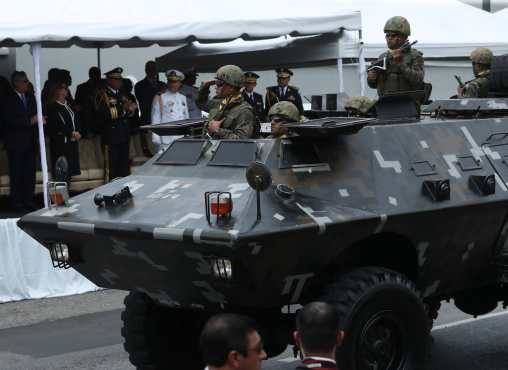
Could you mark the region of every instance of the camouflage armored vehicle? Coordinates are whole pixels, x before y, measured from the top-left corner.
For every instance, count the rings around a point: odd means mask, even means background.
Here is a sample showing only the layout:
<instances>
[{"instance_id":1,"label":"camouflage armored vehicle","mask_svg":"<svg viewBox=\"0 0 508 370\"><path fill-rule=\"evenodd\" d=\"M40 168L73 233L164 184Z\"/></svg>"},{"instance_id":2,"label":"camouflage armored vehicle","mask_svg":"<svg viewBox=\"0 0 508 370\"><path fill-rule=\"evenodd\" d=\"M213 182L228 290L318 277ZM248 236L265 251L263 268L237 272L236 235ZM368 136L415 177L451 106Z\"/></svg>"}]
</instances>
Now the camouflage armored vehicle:
<instances>
[{"instance_id":1,"label":"camouflage armored vehicle","mask_svg":"<svg viewBox=\"0 0 508 370\"><path fill-rule=\"evenodd\" d=\"M421 119L415 109L401 109L387 96L384 107L378 107L378 118L334 117L287 125L293 134L281 139L217 141L194 137L177 140L165 151L157 154L134 174L67 200L63 184L51 184L53 206L21 217L18 225L48 249L56 267L74 268L101 287L129 290L123 314L125 347L137 369L201 368L196 340L205 320L214 312L241 312L257 319L269 356L280 354L290 343L294 320L292 306L320 299L334 304L340 313L346 341L337 355L341 369L422 369L428 354L429 332L442 300L453 298L458 308L471 315L485 314L508 299L503 283L508 283L508 163L508 99L438 101L423 109ZM153 128L157 134L178 134L203 122L186 121L180 124L165 124Z\"/></svg>"}]
</instances>

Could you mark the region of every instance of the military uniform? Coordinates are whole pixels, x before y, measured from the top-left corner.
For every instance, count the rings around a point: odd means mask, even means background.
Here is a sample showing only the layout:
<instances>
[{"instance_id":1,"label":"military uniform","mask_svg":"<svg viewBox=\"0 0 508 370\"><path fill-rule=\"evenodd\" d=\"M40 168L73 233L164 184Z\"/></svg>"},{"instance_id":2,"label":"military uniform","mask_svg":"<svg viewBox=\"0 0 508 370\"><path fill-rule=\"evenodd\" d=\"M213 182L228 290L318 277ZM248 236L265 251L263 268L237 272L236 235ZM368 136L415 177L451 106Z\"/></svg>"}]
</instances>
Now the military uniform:
<instances>
[{"instance_id":1,"label":"military uniform","mask_svg":"<svg viewBox=\"0 0 508 370\"><path fill-rule=\"evenodd\" d=\"M129 112L124 108L127 98L121 90L116 90L109 86L106 86L98 91L95 100L95 115L105 152L108 172L105 177L110 180L119 177L128 176L130 172L129 167L130 163L129 158L129 138L130 134L128 118L134 114ZM121 79L122 68L118 67L106 73L107 79Z\"/></svg>"},{"instance_id":2,"label":"military uniform","mask_svg":"<svg viewBox=\"0 0 508 370\"><path fill-rule=\"evenodd\" d=\"M474 66L475 64L480 66L480 68L475 70L475 66L473 69L475 71L475 79L466 83L459 98L484 98L488 97L490 85L490 68L493 57L491 50L486 48L477 48L471 52L470 58Z\"/></svg>"},{"instance_id":3,"label":"military uniform","mask_svg":"<svg viewBox=\"0 0 508 370\"><path fill-rule=\"evenodd\" d=\"M265 112L268 113L271 107L278 102L283 101L288 101L294 104L298 109L302 116L304 112L302 99L297 87L291 86L280 86L271 86L267 88L265 100ZM288 78L293 75L293 72L286 68L280 68L276 70L278 78Z\"/></svg>"},{"instance_id":4,"label":"military uniform","mask_svg":"<svg viewBox=\"0 0 508 370\"><path fill-rule=\"evenodd\" d=\"M400 63L396 63L393 59L391 50L381 54L379 60L387 59L386 70L376 69L377 75L375 80L368 80L369 87L376 88L380 97L388 93L421 90L424 88L424 65L423 54L410 46L402 47L402 59ZM410 26L408 21L404 17L396 16L389 19L384 26L384 32L388 35L394 33L407 38L410 34Z\"/></svg>"}]
</instances>

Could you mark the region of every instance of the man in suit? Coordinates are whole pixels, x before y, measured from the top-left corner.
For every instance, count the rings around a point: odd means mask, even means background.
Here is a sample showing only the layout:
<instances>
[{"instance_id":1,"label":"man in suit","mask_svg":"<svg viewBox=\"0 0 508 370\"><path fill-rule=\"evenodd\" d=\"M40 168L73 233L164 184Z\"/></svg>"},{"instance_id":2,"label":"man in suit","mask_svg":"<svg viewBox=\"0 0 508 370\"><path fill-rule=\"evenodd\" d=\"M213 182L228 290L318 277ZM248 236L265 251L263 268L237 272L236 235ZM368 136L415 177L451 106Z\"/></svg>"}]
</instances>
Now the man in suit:
<instances>
[{"instance_id":1,"label":"man in suit","mask_svg":"<svg viewBox=\"0 0 508 370\"><path fill-rule=\"evenodd\" d=\"M139 108L141 116L140 121L140 125L148 125L152 123L151 118L152 103L156 94L164 92L166 86L163 82L159 81L157 66L155 61L148 61L145 65L145 71L146 75L145 78L135 84L135 96L139 104ZM145 132L141 131L139 133L143 153L148 157L153 156L148 147L148 141Z\"/></svg>"},{"instance_id":2,"label":"man in suit","mask_svg":"<svg viewBox=\"0 0 508 370\"><path fill-rule=\"evenodd\" d=\"M254 91L254 90L257 85L257 80L260 76L253 72L245 72L244 75L245 79L245 83L242 95L245 101L249 103L252 107L256 116L257 123L255 127L255 131L254 136L257 137L260 131L260 122L266 122L266 116L264 110L264 106L263 99L262 95Z\"/></svg>"},{"instance_id":3,"label":"man in suit","mask_svg":"<svg viewBox=\"0 0 508 370\"><path fill-rule=\"evenodd\" d=\"M30 212L37 208L33 201L35 190L36 166L37 132L37 125L36 104L34 95L28 91L29 81L25 72L21 71L15 71L11 77L11 82L13 90L6 96L3 114L5 141L9 165L10 187L10 195L13 208L17 212Z\"/></svg>"},{"instance_id":4,"label":"man in suit","mask_svg":"<svg viewBox=\"0 0 508 370\"><path fill-rule=\"evenodd\" d=\"M95 94L101 83L101 72L100 68L94 66L90 68L88 74L90 79L78 85L76 90L75 99L79 113L81 128L83 134L86 135L93 127L93 105Z\"/></svg>"},{"instance_id":5,"label":"man in suit","mask_svg":"<svg viewBox=\"0 0 508 370\"><path fill-rule=\"evenodd\" d=\"M283 101L288 101L294 104L298 109L301 115L303 115L303 106L302 99L297 87L289 85L290 77L293 76L293 72L287 68L276 68L277 78L277 85L268 87L267 90L265 100L265 111L267 114L271 107L278 102Z\"/></svg>"}]
</instances>

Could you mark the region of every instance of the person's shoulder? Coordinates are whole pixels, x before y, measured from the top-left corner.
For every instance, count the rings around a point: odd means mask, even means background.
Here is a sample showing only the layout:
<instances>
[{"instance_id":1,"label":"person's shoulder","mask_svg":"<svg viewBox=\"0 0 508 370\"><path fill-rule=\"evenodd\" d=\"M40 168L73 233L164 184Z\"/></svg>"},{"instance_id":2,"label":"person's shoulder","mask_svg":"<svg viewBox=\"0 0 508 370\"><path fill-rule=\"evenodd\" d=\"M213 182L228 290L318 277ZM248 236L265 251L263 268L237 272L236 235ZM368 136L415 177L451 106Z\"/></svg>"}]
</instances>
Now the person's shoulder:
<instances>
[{"instance_id":1,"label":"person's shoulder","mask_svg":"<svg viewBox=\"0 0 508 370\"><path fill-rule=\"evenodd\" d=\"M299 88L295 86L292 85L288 85L288 90L295 92L299 92Z\"/></svg>"},{"instance_id":2,"label":"person's shoulder","mask_svg":"<svg viewBox=\"0 0 508 370\"><path fill-rule=\"evenodd\" d=\"M147 81L146 77L142 79L135 84L135 87L140 87L145 85Z\"/></svg>"},{"instance_id":3,"label":"person's shoulder","mask_svg":"<svg viewBox=\"0 0 508 370\"><path fill-rule=\"evenodd\" d=\"M273 85L275 86L270 86L266 87L266 90L269 91L277 91L278 87L279 86Z\"/></svg>"},{"instance_id":4,"label":"person's shoulder","mask_svg":"<svg viewBox=\"0 0 508 370\"><path fill-rule=\"evenodd\" d=\"M262 98L262 95L257 92L253 92L253 94L255 97L259 97Z\"/></svg>"},{"instance_id":5,"label":"person's shoulder","mask_svg":"<svg viewBox=\"0 0 508 370\"><path fill-rule=\"evenodd\" d=\"M410 51L410 55L413 57L417 58L421 58L423 57L423 53L417 49L415 48L411 48Z\"/></svg>"}]
</instances>

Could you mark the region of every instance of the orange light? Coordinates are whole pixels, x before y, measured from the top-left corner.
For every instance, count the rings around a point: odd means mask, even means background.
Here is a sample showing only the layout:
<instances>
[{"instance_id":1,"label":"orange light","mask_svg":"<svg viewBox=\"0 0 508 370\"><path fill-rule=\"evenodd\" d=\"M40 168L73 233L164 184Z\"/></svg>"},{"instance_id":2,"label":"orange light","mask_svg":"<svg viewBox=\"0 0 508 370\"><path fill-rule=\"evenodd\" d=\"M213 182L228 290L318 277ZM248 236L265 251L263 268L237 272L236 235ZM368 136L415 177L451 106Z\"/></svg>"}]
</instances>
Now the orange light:
<instances>
[{"instance_id":1,"label":"orange light","mask_svg":"<svg viewBox=\"0 0 508 370\"><path fill-rule=\"evenodd\" d=\"M58 192L54 192L50 194L50 195L52 203L57 205L61 206L65 204L65 197L62 193Z\"/></svg>"},{"instance_id":2,"label":"orange light","mask_svg":"<svg viewBox=\"0 0 508 370\"><path fill-rule=\"evenodd\" d=\"M230 214L232 211L233 205L232 200L225 194L223 194L218 197L214 197L211 201L211 212L213 215L217 215L222 216Z\"/></svg>"}]
</instances>

